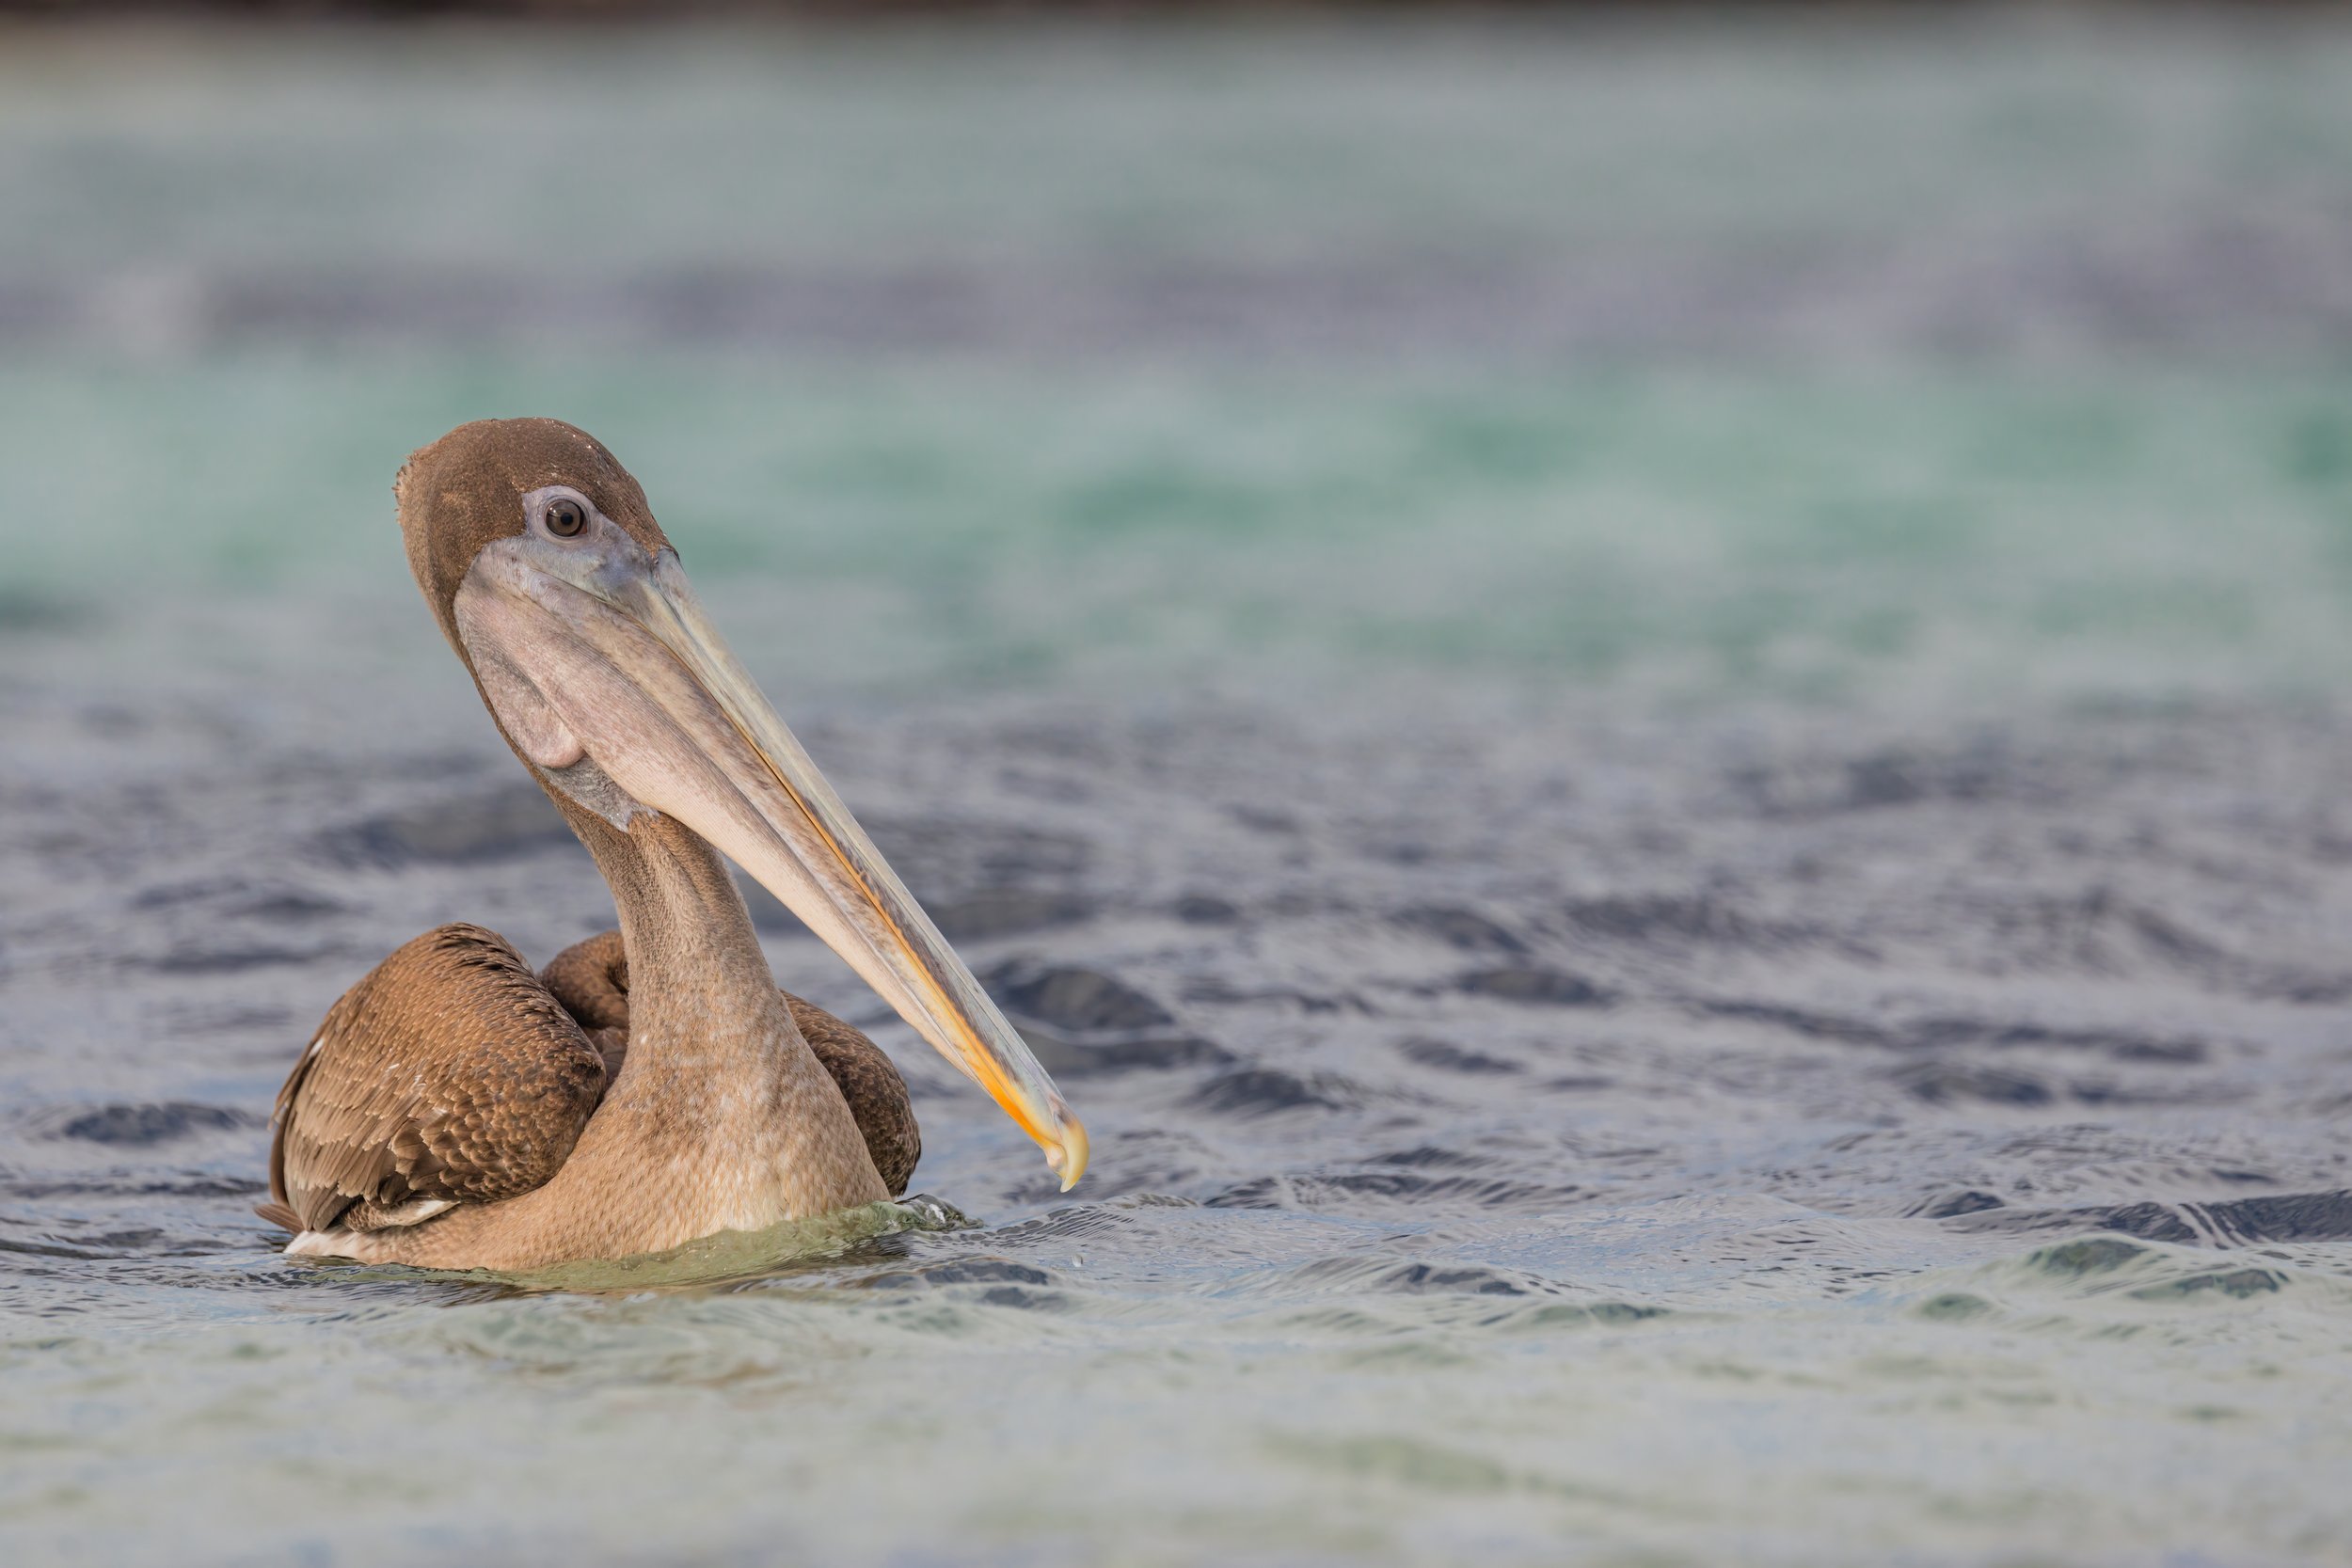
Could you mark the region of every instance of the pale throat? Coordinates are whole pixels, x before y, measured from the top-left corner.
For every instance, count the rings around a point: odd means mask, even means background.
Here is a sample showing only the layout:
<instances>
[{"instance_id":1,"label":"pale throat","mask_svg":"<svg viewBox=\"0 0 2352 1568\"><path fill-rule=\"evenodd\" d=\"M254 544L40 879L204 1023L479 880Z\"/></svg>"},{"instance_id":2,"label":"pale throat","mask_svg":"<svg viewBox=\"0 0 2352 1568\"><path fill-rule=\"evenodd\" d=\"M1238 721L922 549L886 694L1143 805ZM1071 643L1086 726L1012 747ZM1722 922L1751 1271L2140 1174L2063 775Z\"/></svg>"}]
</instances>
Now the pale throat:
<instances>
[{"instance_id":1,"label":"pale throat","mask_svg":"<svg viewBox=\"0 0 2352 1568\"><path fill-rule=\"evenodd\" d=\"M722 858L710 845L675 819L648 812L633 819L629 832L598 833L590 845L616 901L629 972L630 1049L614 1091L705 1096L716 1085L804 1079L830 1081L799 1032L776 987L740 893Z\"/></svg>"}]
</instances>

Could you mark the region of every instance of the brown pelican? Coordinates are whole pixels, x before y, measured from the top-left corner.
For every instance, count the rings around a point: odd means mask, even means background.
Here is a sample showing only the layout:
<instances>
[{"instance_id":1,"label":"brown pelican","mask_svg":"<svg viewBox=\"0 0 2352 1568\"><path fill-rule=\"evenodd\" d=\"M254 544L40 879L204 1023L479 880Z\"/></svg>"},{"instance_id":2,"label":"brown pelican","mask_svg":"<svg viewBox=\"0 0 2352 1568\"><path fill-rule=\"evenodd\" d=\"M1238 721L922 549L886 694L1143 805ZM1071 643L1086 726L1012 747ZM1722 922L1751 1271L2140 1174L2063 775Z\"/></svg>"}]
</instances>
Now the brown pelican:
<instances>
[{"instance_id":1,"label":"brown pelican","mask_svg":"<svg viewBox=\"0 0 2352 1568\"><path fill-rule=\"evenodd\" d=\"M664 1250L721 1231L753 1231L902 1193L920 1148L903 1082L883 1053L853 1028L776 988L722 853L768 888L1041 1145L1066 1190L1085 1171L1088 1139L1043 1070L901 883L707 623L640 486L598 441L559 420L527 419L469 422L413 454L394 483L397 511L412 572L503 736L593 855L618 905L620 929L569 949L536 976L503 939L473 925L443 926L402 946L335 1005L278 1094L265 1219L295 1232L287 1252L441 1267L517 1270Z\"/></svg>"}]
</instances>

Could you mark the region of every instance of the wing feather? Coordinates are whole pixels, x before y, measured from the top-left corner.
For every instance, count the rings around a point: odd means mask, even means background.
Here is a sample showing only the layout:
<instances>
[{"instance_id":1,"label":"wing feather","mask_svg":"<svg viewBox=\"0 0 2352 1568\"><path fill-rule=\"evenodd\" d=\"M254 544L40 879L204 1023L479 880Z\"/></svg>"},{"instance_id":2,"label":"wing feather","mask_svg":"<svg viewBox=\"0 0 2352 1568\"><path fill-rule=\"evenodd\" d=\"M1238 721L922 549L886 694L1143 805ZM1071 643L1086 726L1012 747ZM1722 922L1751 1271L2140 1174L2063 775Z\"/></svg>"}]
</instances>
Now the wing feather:
<instances>
[{"instance_id":1,"label":"wing feather","mask_svg":"<svg viewBox=\"0 0 2352 1568\"><path fill-rule=\"evenodd\" d=\"M401 947L337 1003L278 1094L271 1164L272 1220L290 1213L307 1229L375 1229L427 1221L459 1202L495 1202L529 1192L551 1179L568 1155L607 1086L604 1063L571 1017L503 939L479 927L459 924L437 927Z\"/></svg>"}]
</instances>

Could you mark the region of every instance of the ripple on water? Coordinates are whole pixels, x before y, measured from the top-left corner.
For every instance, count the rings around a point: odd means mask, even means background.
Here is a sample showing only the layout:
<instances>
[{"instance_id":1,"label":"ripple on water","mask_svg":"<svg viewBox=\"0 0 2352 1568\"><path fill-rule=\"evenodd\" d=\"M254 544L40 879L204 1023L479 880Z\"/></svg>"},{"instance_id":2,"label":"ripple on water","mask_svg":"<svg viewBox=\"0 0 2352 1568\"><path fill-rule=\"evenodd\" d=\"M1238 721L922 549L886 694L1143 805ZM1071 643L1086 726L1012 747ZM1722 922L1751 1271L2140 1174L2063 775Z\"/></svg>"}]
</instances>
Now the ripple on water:
<instances>
[{"instance_id":1,"label":"ripple on water","mask_svg":"<svg viewBox=\"0 0 2352 1568\"><path fill-rule=\"evenodd\" d=\"M2281 1252L2258 1261L2218 1259L2209 1250L2145 1242L2116 1235L2094 1235L2063 1242L1957 1273L1929 1275L1904 1291L1912 1315L1933 1323L1994 1325L2007 1332L2070 1336L2149 1332L2201 1338L2247 1318L2284 1313L2318 1328L2342 1322L2352 1309L2352 1280L2339 1257L2300 1259Z\"/></svg>"},{"instance_id":2,"label":"ripple on water","mask_svg":"<svg viewBox=\"0 0 2352 1568\"><path fill-rule=\"evenodd\" d=\"M2327 1243L2352 1240L2352 1191L2334 1191L2266 1195L2233 1199L2162 1203L2153 1201L2064 1210L2006 1209L1996 1202L1949 1210L1965 1228L1984 1231L2109 1230L2151 1242L2187 1245L2235 1246L2269 1243Z\"/></svg>"},{"instance_id":3,"label":"ripple on water","mask_svg":"<svg viewBox=\"0 0 2352 1568\"><path fill-rule=\"evenodd\" d=\"M109 1146L145 1148L203 1132L248 1129L263 1125L263 1118L246 1108L173 1101L159 1102L110 1103L86 1110L50 1113L42 1119L51 1123L51 1136Z\"/></svg>"}]
</instances>

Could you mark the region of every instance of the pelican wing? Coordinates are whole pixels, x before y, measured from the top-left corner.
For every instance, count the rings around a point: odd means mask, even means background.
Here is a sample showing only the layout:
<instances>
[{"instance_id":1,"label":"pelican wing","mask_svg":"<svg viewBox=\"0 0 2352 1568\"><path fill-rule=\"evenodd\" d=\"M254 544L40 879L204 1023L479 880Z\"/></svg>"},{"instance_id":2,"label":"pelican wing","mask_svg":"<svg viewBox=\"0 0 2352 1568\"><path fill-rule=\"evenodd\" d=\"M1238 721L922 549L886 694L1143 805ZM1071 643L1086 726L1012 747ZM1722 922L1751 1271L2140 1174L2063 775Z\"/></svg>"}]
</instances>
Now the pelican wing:
<instances>
[{"instance_id":1,"label":"pelican wing","mask_svg":"<svg viewBox=\"0 0 2352 1568\"><path fill-rule=\"evenodd\" d=\"M455 923L428 931L397 950L337 1003L278 1095L270 1171L272 1199L262 1217L299 1230L373 1230L421 1223L459 1203L510 1199L541 1186L560 1169L605 1092L606 1067L578 1024L503 938L479 927Z\"/></svg>"}]
</instances>

